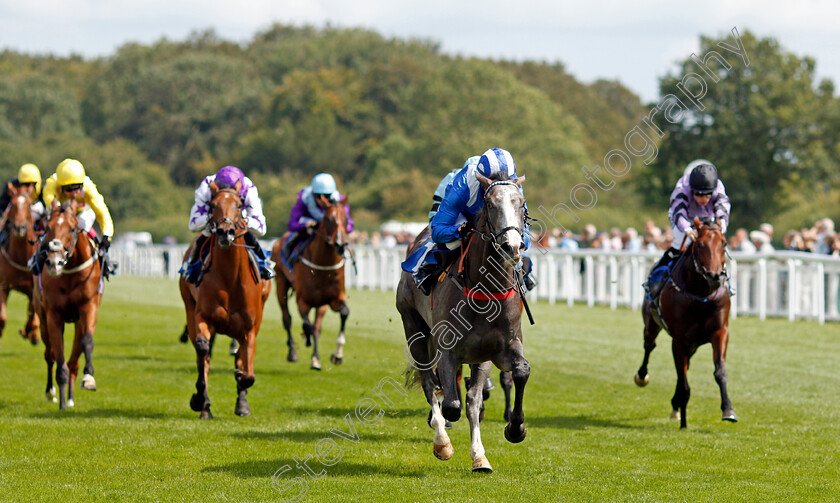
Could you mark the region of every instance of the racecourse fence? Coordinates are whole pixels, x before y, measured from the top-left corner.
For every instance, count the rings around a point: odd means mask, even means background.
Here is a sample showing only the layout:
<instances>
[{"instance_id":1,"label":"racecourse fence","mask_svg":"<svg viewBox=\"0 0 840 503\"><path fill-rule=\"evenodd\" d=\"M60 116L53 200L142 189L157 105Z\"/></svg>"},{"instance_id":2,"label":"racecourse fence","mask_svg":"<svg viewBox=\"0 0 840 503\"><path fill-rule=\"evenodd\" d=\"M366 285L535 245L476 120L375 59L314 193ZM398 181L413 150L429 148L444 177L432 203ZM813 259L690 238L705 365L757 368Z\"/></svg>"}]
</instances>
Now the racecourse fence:
<instances>
[{"instance_id":1,"label":"racecourse fence","mask_svg":"<svg viewBox=\"0 0 840 503\"><path fill-rule=\"evenodd\" d=\"M799 252L776 252L771 254L746 254L732 253L727 266L735 296L732 302L731 316L785 317L792 321L798 319L813 319L821 323L840 320L840 258ZM639 310L644 298L643 283L650 267L659 258L659 254L583 250L575 252L550 251L546 253L534 250L530 253L539 285L528 296L532 298L547 299L550 304L564 302L568 304L608 305L614 310L621 306ZM355 268L348 259L345 275L347 289L395 290L400 277L400 264L405 255L405 247L386 248L366 246L354 246ZM160 245L125 247L115 245L111 250L112 257L119 265L118 274L137 276L177 278L187 245Z\"/></svg>"}]
</instances>

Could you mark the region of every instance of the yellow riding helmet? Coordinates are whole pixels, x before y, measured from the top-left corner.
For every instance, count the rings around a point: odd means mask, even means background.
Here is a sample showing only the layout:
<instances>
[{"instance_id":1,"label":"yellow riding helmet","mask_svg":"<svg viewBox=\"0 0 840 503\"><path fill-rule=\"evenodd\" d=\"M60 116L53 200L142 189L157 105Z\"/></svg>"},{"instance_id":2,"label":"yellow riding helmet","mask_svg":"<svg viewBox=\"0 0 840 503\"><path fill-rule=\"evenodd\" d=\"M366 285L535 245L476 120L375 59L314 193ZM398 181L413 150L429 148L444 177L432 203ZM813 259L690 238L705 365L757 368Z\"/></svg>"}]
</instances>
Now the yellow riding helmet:
<instances>
[{"instance_id":1,"label":"yellow riding helmet","mask_svg":"<svg viewBox=\"0 0 840 503\"><path fill-rule=\"evenodd\" d=\"M56 172L57 178L57 182L59 186L71 185L84 183L86 175L83 165L78 160L72 159L66 159L58 165Z\"/></svg>"},{"instance_id":2,"label":"yellow riding helmet","mask_svg":"<svg viewBox=\"0 0 840 503\"><path fill-rule=\"evenodd\" d=\"M42 178L39 169L36 165L29 163L20 166L17 178L19 183L35 183L35 190L33 194L33 199L37 199L38 195L40 194Z\"/></svg>"}]
</instances>

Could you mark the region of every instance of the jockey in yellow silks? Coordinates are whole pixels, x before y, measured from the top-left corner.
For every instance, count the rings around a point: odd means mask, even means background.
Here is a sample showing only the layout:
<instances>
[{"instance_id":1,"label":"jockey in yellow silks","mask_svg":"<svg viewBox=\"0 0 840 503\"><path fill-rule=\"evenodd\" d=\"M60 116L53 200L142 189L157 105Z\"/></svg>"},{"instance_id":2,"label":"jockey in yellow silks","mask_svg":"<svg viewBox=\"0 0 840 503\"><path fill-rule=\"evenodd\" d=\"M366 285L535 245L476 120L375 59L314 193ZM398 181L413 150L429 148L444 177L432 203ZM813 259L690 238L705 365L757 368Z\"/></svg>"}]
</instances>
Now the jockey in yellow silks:
<instances>
[{"instance_id":1,"label":"jockey in yellow silks","mask_svg":"<svg viewBox=\"0 0 840 503\"><path fill-rule=\"evenodd\" d=\"M108 251L114 231L114 225L108 208L103 198L92 181L86 174L83 165L77 160L67 158L59 164L54 174L45 180L43 191L43 199L48 212L54 199L63 204L71 199L76 199L78 224L82 231L94 237L92 229L94 222L98 222L102 232L102 236L99 242L99 249L103 254ZM37 259L30 262L34 274L39 274L46 256L45 242L42 244L35 256ZM109 276L110 272L103 266L103 273Z\"/></svg>"}]
</instances>

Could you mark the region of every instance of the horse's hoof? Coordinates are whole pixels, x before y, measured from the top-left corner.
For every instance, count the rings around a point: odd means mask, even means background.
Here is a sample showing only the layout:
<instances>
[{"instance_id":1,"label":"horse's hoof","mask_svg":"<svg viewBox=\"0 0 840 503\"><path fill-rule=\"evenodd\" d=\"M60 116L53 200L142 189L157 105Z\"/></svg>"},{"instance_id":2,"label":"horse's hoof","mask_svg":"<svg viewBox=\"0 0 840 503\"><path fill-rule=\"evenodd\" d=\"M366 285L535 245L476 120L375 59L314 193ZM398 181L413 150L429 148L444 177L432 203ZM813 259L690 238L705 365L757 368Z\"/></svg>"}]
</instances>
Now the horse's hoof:
<instances>
[{"instance_id":1,"label":"horse's hoof","mask_svg":"<svg viewBox=\"0 0 840 503\"><path fill-rule=\"evenodd\" d=\"M45 392L46 398L48 402L57 403L58 401L56 394L56 390L55 387L53 387L49 389L49 390Z\"/></svg>"},{"instance_id":2,"label":"horse's hoof","mask_svg":"<svg viewBox=\"0 0 840 503\"><path fill-rule=\"evenodd\" d=\"M91 391L95 391L97 390L96 386L96 382L93 376L89 374L84 374L80 387L83 389Z\"/></svg>"},{"instance_id":3,"label":"horse's hoof","mask_svg":"<svg viewBox=\"0 0 840 503\"><path fill-rule=\"evenodd\" d=\"M439 459L444 461L448 460L452 457L454 453L454 449L450 441L448 443L442 446L434 445L434 455Z\"/></svg>"},{"instance_id":4,"label":"horse's hoof","mask_svg":"<svg viewBox=\"0 0 840 503\"><path fill-rule=\"evenodd\" d=\"M634 376L634 381L637 386L642 387L646 386L649 382L650 381L650 377L647 373L642 379L637 372Z\"/></svg>"},{"instance_id":5,"label":"horse's hoof","mask_svg":"<svg viewBox=\"0 0 840 503\"><path fill-rule=\"evenodd\" d=\"M190 406L192 410L197 412L202 411L204 404L204 397L195 392L191 397L190 402Z\"/></svg>"},{"instance_id":6,"label":"horse's hoof","mask_svg":"<svg viewBox=\"0 0 840 503\"><path fill-rule=\"evenodd\" d=\"M235 413L237 416L244 417L250 415L251 411L248 403L244 400L238 400L235 409Z\"/></svg>"},{"instance_id":7,"label":"horse's hoof","mask_svg":"<svg viewBox=\"0 0 840 503\"><path fill-rule=\"evenodd\" d=\"M310 368L314 370L320 371L322 368L320 362L318 358L313 357L312 360Z\"/></svg>"},{"instance_id":8,"label":"horse's hoof","mask_svg":"<svg viewBox=\"0 0 840 503\"><path fill-rule=\"evenodd\" d=\"M336 357L335 354L332 354L330 358L331 363L332 363L336 365L341 365L343 361L343 357Z\"/></svg>"},{"instance_id":9,"label":"horse's hoof","mask_svg":"<svg viewBox=\"0 0 840 503\"><path fill-rule=\"evenodd\" d=\"M298 356L295 350L294 349L290 349L287 356L287 362L289 362L293 363L298 361Z\"/></svg>"},{"instance_id":10,"label":"horse's hoof","mask_svg":"<svg viewBox=\"0 0 840 503\"><path fill-rule=\"evenodd\" d=\"M205 420L213 419L213 416L208 407L206 410L202 410L200 415L200 419Z\"/></svg>"},{"instance_id":11,"label":"horse's hoof","mask_svg":"<svg viewBox=\"0 0 840 503\"><path fill-rule=\"evenodd\" d=\"M725 421L734 422L738 422L738 418L734 410L730 409L723 413L722 420Z\"/></svg>"},{"instance_id":12,"label":"horse's hoof","mask_svg":"<svg viewBox=\"0 0 840 503\"><path fill-rule=\"evenodd\" d=\"M71 398L72 399L68 399L66 404L68 408L73 408L75 404L73 399Z\"/></svg>"},{"instance_id":13,"label":"horse's hoof","mask_svg":"<svg viewBox=\"0 0 840 503\"><path fill-rule=\"evenodd\" d=\"M484 473L492 473L493 469L486 457L482 456L473 461L472 470L473 472Z\"/></svg>"},{"instance_id":14,"label":"horse's hoof","mask_svg":"<svg viewBox=\"0 0 840 503\"><path fill-rule=\"evenodd\" d=\"M670 417L671 420L679 420L681 419L681 415L679 410L672 410Z\"/></svg>"},{"instance_id":15,"label":"horse's hoof","mask_svg":"<svg viewBox=\"0 0 840 503\"><path fill-rule=\"evenodd\" d=\"M522 442L525 438L527 434L527 430L524 425L519 425L519 432L511 432L511 424L507 424L504 430L504 435L507 440L512 443L518 443Z\"/></svg>"},{"instance_id":16,"label":"horse's hoof","mask_svg":"<svg viewBox=\"0 0 840 503\"><path fill-rule=\"evenodd\" d=\"M36 346L37 346L40 341L40 340L37 336L31 339L30 338L31 345Z\"/></svg>"},{"instance_id":17,"label":"horse's hoof","mask_svg":"<svg viewBox=\"0 0 840 503\"><path fill-rule=\"evenodd\" d=\"M461 414L461 404L459 400L454 400L450 403L443 402L441 409L442 414L445 419L453 422L457 422L460 418Z\"/></svg>"}]
</instances>

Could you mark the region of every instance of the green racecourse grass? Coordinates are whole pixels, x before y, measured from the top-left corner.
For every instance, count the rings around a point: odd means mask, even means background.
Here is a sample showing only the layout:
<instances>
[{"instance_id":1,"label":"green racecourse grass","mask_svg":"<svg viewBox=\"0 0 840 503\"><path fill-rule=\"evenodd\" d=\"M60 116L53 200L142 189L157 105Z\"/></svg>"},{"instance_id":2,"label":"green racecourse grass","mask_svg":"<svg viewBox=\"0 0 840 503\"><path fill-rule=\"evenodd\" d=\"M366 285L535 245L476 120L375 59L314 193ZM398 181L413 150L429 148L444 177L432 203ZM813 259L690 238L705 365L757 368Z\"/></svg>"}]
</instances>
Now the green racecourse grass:
<instances>
[{"instance_id":1,"label":"green racecourse grass","mask_svg":"<svg viewBox=\"0 0 840 503\"><path fill-rule=\"evenodd\" d=\"M415 388L405 398L386 387L395 403L380 422L370 427L355 421L359 443L336 438L344 458L325 469L313 457L308 466L327 473L317 481L307 476L308 492L302 501L767 501L837 501L840 497L840 368L840 330L837 325L744 318L733 321L728 365L730 394L741 421L735 425L720 421L719 398L708 344L695 355L689 375L692 390L686 431L668 419L675 379L668 335L663 333L652 356L650 385L640 390L631 380L642 359L642 327L639 312L538 303L533 306L537 326L524 326L526 354L533 368L525 399L527 439L516 445L504 441L500 387L491 395L482 429L484 444L495 472L488 475L470 473L469 436L465 415L451 432L456 455L445 463L434 458L425 401ZM76 408L62 413L44 398L45 372L42 346L32 347L15 333L23 321L23 296L12 294L9 323L0 350L0 501L191 501L212 502L283 501L297 491L280 492L272 487L272 476L286 464L293 468L275 479L280 486L303 474L292 458L314 455L316 444L334 428L348 431L344 418L386 375L402 379L404 337L391 292L351 291L345 364L335 368L328 363L337 330L338 315L329 313L322 340L323 372L308 370L309 348L300 347L301 362L285 363L285 343L274 291L267 306L256 357L256 383L249 393L252 415L244 419L234 416L235 388L226 336L217 345L209 384L215 420L202 422L187 404L197 376L193 347L177 343L184 317L175 281L116 277L107 287L95 340L96 392L76 390ZM296 315L294 333L301 332Z\"/></svg>"}]
</instances>

